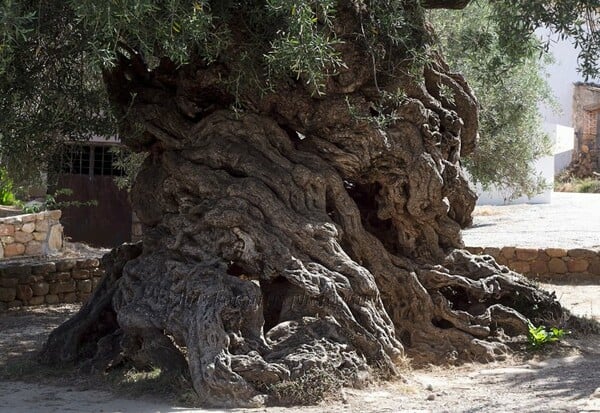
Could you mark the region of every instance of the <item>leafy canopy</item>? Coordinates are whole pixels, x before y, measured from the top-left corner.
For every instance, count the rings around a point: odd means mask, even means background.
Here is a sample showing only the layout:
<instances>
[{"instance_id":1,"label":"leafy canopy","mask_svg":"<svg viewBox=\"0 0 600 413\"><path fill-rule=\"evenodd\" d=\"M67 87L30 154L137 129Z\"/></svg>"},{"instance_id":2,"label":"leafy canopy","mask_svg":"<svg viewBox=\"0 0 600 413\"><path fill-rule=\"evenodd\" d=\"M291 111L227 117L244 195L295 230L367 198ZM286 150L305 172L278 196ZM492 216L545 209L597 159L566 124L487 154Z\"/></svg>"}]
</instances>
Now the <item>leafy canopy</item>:
<instances>
[{"instance_id":1,"label":"leafy canopy","mask_svg":"<svg viewBox=\"0 0 600 413\"><path fill-rule=\"evenodd\" d=\"M504 29L494 18L493 9L488 3L476 2L459 12L437 11L431 13L430 18L437 30L440 47L452 69L464 74L480 102L480 138L475 152L463 161L473 179L487 189L494 185L514 198L524 195L532 196L544 189L545 183L533 168L533 161L548 153L550 148L549 139L542 129L542 124L539 103L553 104L551 92L543 76L544 61L549 57L539 54L543 47L541 41L534 37L524 40L525 46L518 57L504 51L503 44Z\"/></svg>"},{"instance_id":2,"label":"leafy canopy","mask_svg":"<svg viewBox=\"0 0 600 413\"><path fill-rule=\"evenodd\" d=\"M227 66L227 71L218 72L235 96L238 108L247 110L245 96L279 89L289 83L300 80L311 86L315 96L323 92L323 83L345 64L338 51L346 39L337 39L332 28L344 21L343 9L353 8L361 11L361 30L353 36L364 43L373 58L368 63L376 74L392 75L399 59L423 59L432 41L423 24L424 12L418 0L107 0L0 0L0 158L12 174L33 174L32 170L41 169L51 150L64 139L115 134L116 119L111 116L102 79L102 72L119 63L120 56L137 55L151 69L167 61L180 65ZM536 27L549 25L581 45L580 65L584 74L594 76L598 73L598 33L594 24L600 0L558 0L549 2L538 0L498 0L491 2L491 18L501 29L495 42L494 56L504 55L508 61L526 60L542 46L530 41ZM467 2L463 0L422 0L427 7L457 7ZM16 161L25 152L35 163L27 167Z\"/></svg>"}]
</instances>

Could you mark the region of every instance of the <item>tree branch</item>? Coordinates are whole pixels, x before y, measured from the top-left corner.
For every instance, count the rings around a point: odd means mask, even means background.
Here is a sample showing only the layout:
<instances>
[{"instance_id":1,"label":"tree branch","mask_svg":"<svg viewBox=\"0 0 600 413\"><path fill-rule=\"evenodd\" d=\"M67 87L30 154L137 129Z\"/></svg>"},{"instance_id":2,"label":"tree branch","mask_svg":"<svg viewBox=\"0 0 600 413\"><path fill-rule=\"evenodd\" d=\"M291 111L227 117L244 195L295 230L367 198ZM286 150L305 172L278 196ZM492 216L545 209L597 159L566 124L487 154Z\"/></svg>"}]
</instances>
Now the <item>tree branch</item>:
<instances>
[{"instance_id":1,"label":"tree branch","mask_svg":"<svg viewBox=\"0 0 600 413\"><path fill-rule=\"evenodd\" d=\"M422 0L420 5L424 8L429 9L437 9L441 8L450 9L462 9L466 7L472 0Z\"/></svg>"}]
</instances>

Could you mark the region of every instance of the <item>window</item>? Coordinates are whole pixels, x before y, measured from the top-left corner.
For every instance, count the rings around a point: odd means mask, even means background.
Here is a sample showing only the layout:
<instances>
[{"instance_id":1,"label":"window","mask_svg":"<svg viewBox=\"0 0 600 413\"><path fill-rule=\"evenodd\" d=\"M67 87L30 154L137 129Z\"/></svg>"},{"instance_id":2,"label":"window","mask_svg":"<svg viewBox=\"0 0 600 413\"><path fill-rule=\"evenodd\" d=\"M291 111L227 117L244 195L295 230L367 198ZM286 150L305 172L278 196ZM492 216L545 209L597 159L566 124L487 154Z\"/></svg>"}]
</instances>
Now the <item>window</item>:
<instances>
[{"instance_id":1,"label":"window","mask_svg":"<svg viewBox=\"0 0 600 413\"><path fill-rule=\"evenodd\" d=\"M113 146L103 145L68 145L62 154L61 167L61 172L67 174L97 176L122 176L122 171L114 166L114 159L115 155L113 151Z\"/></svg>"},{"instance_id":2,"label":"window","mask_svg":"<svg viewBox=\"0 0 600 413\"><path fill-rule=\"evenodd\" d=\"M99 175L118 176L123 175L119 169L115 168L113 164L114 158L113 148L109 146L97 146L93 148L94 158L94 166L93 175Z\"/></svg>"}]
</instances>

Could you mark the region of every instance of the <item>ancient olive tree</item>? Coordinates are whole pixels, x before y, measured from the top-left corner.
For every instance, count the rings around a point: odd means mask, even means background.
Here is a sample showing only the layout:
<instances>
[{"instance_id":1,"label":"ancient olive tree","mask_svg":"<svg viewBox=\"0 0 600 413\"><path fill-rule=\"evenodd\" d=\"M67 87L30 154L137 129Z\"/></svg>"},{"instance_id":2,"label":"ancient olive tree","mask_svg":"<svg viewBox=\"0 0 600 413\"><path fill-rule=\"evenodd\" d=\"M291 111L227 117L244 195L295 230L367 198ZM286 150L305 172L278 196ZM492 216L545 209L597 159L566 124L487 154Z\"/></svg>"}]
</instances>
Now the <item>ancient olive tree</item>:
<instances>
[{"instance_id":1,"label":"ancient olive tree","mask_svg":"<svg viewBox=\"0 0 600 413\"><path fill-rule=\"evenodd\" d=\"M24 75L50 92L78 78L84 91L106 91L123 141L132 149L149 153L131 191L133 207L144 226L143 244L120 246L105 257L106 277L78 314L51 333L40 357L46 363L76 362L90 368L107 369L123 363L189 372L194 388L207 405L251 405L264 403L272 386L320 369L336 369L352 380L373 369L393 376L399 373L398 362L407 356L417 363L494 359L507 352L506 339L527 332L527 323L560 317L561 309L554 298L490 259L463 252L460 229L470 223L475 197L461 173L460 158L474 151L478 134L477 101L462 75L450 72L441 55L432 50L433 28L425 21L425 8L464 8L470 1L434 0L277 0L215 1L83 0L48 3L39 1L3 2L3 107L15 120L33 118L43 110L70 115L71 96L57 96L52 106L43 94L10 92ZM562 18L560 29L579 28L577 10L562 3L508 2L494 2L499 19L507 19L507 35L529 36L538 24ZM60 133L69 123L48 124L45 136ZM3 139L19 139L15 128L2 127ZM517 17L525 9L528 20Z\"/></svg>"}]
</instances>

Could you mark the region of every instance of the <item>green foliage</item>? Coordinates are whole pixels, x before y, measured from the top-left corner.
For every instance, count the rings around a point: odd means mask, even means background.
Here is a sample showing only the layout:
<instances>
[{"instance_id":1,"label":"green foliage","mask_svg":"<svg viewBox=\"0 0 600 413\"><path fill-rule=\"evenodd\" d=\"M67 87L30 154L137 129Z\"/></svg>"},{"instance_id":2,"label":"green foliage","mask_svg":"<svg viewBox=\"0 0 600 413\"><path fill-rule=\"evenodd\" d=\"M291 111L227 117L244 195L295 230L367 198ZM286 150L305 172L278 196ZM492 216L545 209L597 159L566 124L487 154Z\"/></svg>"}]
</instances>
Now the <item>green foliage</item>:
<instances>
[{"instance_id":1,"label":"green foliage","mask_svg":"<svg viewBox=\"0 0 600 413\"><path fill-rule=\"evenodd\" d=\"M486 3L478 2L472 4L462 11L437 11L431 13L431 19L439 34L440 46L452 68L464 74L480 102L480 138L476 151L463 162L473 179L487 189L494 185L514 198L524 195L531 196L545 189L545 182L536 173L532 164L534 160L550 153L550 140L541 128L542 122L538 107L540 103L553 104L551 93L543 75L544 58L540 59L541 44L534 38L523 37L520 49L507 53L503 40L503 28L495 18L492 8Z\"/></svg>"},{"instance_id":2,"label":"green foliage","mask_svg":"<svg viewBox=\"0 0 600 413\"><path fill-rule=\"evenodd\" d=\"M423 9L413 6L408 2L404 2L389 0L369 0L366 15L361 21L361 32L356 35L363 40L372 58L373 70L377 73L393 75L397 66L408 64L410 70L416 73L423 73L420 69L424 62L426 49L431 39L424 29L425 14Z\"/></svg>"},{"instance_id":3,"label":"green foliage","mask_svg":"<svg viewBox=\"0 0 600 413\"><path fill-rule=\"evenodd\" d=\"M134 50L157 64L161 57L166 56L178 64L185 64L194 53L209 61L214 61L221 50L228 44L228 30L222 30L215 23L209 2L205 0L186 1L178 0L113 0L109 2L100 2L93 0L67 1L77 21L93 35L88 40L90 50L95 50L96 63L105 66L113 65L119 53L129 54Z\"/></svg>"},{"instance_id":4,"label":"green foliage","mask_svg":"<svg viewBox=\"0 0 600 413\"><path fill-rule=\"evenodd\" d=\"M326 76L336 73L336 69L344 64L335 48L340 42L331 33L332 19L335 12L335 0L318 1L315 8L311 3L292 0L266 0L267 8L277 16L286 22L286 29L278 29L277 36L273 42L271 51L266 55L267 63L277 76L284 76L291 71L298 79L302 78L310 86L314 93L321 94L324 88L324 80Z\"/></svg>"},{"instance_id":5,"label":"green foliage","mask_svg":"<svg viewBox=\"0 0 600 413\"><path fill-rule=\"evenodd\" d=\"M113 166L122 172L122 176L115 176L114 179L115 183L119 189L123 189L130 191L136 176L148 154L146 153L140 153L132 152L120 147L110 148L113 155Z\"/></svg>"},{"instance_id":6,"label":"green foliage","mask_svg":"<svg viewBox=\"0 0 600 413\"><path fill-rule=\"evenodd\" d=\"M97 206L97 200L81 201L61 201L57 199L62 196L69 196L73 195L73 191L68 188L57 189L53 194L47 194L43 202L39 204L26 205L23 209L23 213L35 213L48 210L55 210L70 207Z\"/></svg>"},{"instance_id":7,"label":"green foliage","mask_svg":"<svg viewBox=\"0 0 600 413\"><path fill-rule=\"evenodd\" d=\"M540 326L536 327L531 323L529 323L528 328L528 342L532 349L538 349L544 346L549 343L553 343L558 341L570 333L555 327L551 327L548 331L545 326Z\"/></svg>"},{"instance_id":8,"label":"green foliage","mask_svg":"<svg viewBox=\"0 0 600 413\"><path fill-rule=\"evenodd\" d=\"M0 4L0 12L2 47L0 67L0 157L13 180L18 183L39 181L56 147L64 140L85 139L93 135L105 135L114 133L115 129L106 98L106 92L101 80L90 68L87 62L95 53L84 40L92 35L82 27L67 2L13 1L3 0ZM28 162L22 162L25 153Z\"/></svg>"},{"instance_id":9,"label":"green foliage","mask_svg":"<svg viewBox=\"0 0 600 413\"><path fill-rule=\"evenodd\" d=\"M493 13L493 18L502 29L499 33L499 46L506 51L506 58L510 60L516 60L548 46L548 45L527 41L538 27L548 27L560 34L561 39L570 39L580 50L578 61L580 70L586 79L600 77L600 69L598 57L600 53L600 35L597 24L598 9L600 8L600 0L556 0L551 2L535 0L507 0L505 1L490 1Z\"/></svg>"},{"instance_id":10,"label":"green foliage","mask_svg":"<svg viewBox=\"0 0 600 413\"><path fill-rule=\"evenodd\" d=\"M229 89L238 110L252 109L253 97L268 90L277 93L296 83L307 85L306 89L316 95L323 93L330 78L347 65L367 64L374 74L374 90L382 94L377 81L398 75L398 67L419 77L427 49L434 41L424 26L425 13L418 0L112 0L70 0L49 2L38 0L1 0L0 6L0 157L14 182L37 179L51 162L51 153L66 140L84 140L94 136L116 136L117 120L112 114L101 75L118 64L125 69L136 58L147 73L158 65L215 67L215 76ZM470 162L471 171L483 183L496 182L513 170L513 176L529 176L529 171L518 166L502 169L495 175L488 166L498 159L520 159L544 152L537 131L530 127L534 115L530 110L544 92L543 84L525 68L537 64L533 57L543 46L532 38L533 29L546 23L572 37L585 48L581 56L582 68L588 75L597 70L598 35L589 24L589 11L598 6L598 0L516 1L501 0L487 3L479 2L462 13L454 13L444 21L433 19L455 67L466 72L482 99L482 150ZM367 62L343 62L341 53L345 42L361 42L371 59ZM349 19L355 19L360 29L340 39L334 32ZM139 99L135 91L124 90L124 100ZM527 147L517 138L526 135L535 137ZM528 186L523 182L521 192L529 192ZM22 162L22 154L27 154L29 162ZM507 124L520 125L508 131Z\"/></svg>"},{"instance_id":11,"label":"green foliage","mask_svg":"<svg viewBox=\"0 0 600 413\"><path fill-rule=\"evenodd\" d=\"M582 181L579 186L578 184L577 192L586 193L600 193L600 181L592 179L585 179L587 180L582 180Z\"/></svg>"},{"instance_id":12,"label":"green foliage","mask_svg":"<svg viewBox=\"0 0 600 413\"><path fill-rule=\"evenodd\" d=\"M0 167L0 205L14 205L17 201L13 191L13 182L8 175L7 171L4 168Z\"/></svg>"},{"instance_id":13,"label":"green foliage","mask_svg":"<svg viewBox=\"0 0 600 413\"><path fill-rule=\"evenodd\" d=\"M0 75L6 69L8 64L12 58L13 51L12 46L19 41L26 40L31 31L30 24L35 18L35 12L24 12L19 6L19 1L5 0L0 5Z\"/></svg>"},{"instance_id":14,"label":"green foliage","mask_svg":"<svg viewBox=\"0 0 600 413\"><path fill-rule=\"evenodd\" d=\"M0 154L11 176L18 182L36 180L51 162L51 154L66 140L85 140L93 136L115 136L118 120L113 118L101 74L119 62L136 57L151 70L163 61L177 64L221 65L219 79L230 88L238 108L242 109L253 96L267 90L274 91L300 79L313 94L323 93L325 81L344 66L338 50L344 43L334 33L338 4L348 7L347 3L330 0L114 0L103 2L92 0L70 0L59 2L43 2L39 0L1 1L0 7ZM355 35L365 40L378 70L400 59L417 45L423 49L422 12L415 2L386 1L368 1L364 6L362 32ZM25 152L30 160L26 165L20 159ZM137 99L133 92L129 99Z\"/></svg>"},{"instance_id":15,"label":"green foliage","mask_svg":"<svg viewBox=\"0 0 600 413\"><path fill-rule=\"evenodd\" d=\"M558 192L567 192L590 193L600 193L600 179L596 177L579 178L572 176L567 172L566 173L556 176L554 183L554 190Z\"/></svg>"}]
</instances>

